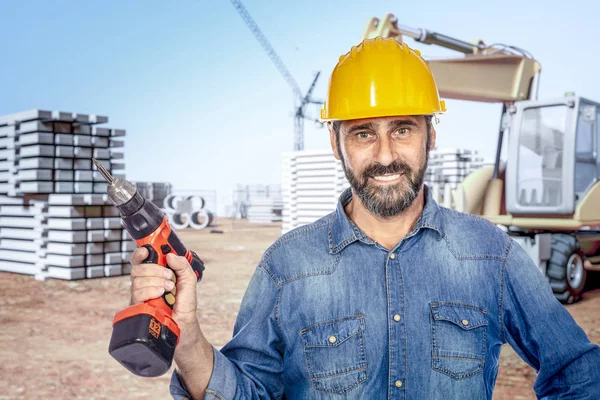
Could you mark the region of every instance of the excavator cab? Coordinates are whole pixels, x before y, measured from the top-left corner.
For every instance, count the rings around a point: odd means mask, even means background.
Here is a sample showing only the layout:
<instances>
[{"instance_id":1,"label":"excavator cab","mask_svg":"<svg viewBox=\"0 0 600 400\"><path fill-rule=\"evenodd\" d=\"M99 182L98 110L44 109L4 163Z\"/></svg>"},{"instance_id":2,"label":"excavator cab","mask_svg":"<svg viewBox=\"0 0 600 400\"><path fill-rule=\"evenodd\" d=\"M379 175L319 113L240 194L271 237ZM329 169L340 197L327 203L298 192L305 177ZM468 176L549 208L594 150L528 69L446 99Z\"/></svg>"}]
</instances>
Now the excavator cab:
<instances>
[{"instance_id":1,"label":"excavator cab","mask_svg":"<svg viewBox=\"0 0 600 400\"><path fill-rule=\"evenodd\" d=\"M509 135L508 152L513 156L508 158L506 169L506 211L514 216L554 216L558 218L572 216L585 195L598 179L600 170L598 154L599 138L597 119L600 109L599 104L580 97L570 96L550 101L542 101L538 100L517 102L508 109L509 121Z\"/></svg>"},{"instance_id":2,"label":"excavator cab","mask_svg":"<svg viewBox=\"0 0 600 400\"><path fill-rule=\"evenodd\" d=\"M527 253L546 277L557 299L564 303L572 303L579 300L586 284L589 271L600 271L600 130L598 126L600 104L572 94L553 100L538 100L538 89L541 65L530 53L517 47L500 44L488 46L482 41L467 42L425 29L400 25L393 14L388 14L382 19L372 18L368 21L363 32L363 38L392 37L402 42L406 36L426 45L436 45L462 53L465 57L427 60L435 78L440 95L444 98L503 104L495 163L493 167L486 166L473 171L453 191L447 183L442 198L440 189L434 186L433 192L438 202L462 212L479 215L506 231ZM507 160L500 160L503 149Z\"/></svg>"}]
</instances>

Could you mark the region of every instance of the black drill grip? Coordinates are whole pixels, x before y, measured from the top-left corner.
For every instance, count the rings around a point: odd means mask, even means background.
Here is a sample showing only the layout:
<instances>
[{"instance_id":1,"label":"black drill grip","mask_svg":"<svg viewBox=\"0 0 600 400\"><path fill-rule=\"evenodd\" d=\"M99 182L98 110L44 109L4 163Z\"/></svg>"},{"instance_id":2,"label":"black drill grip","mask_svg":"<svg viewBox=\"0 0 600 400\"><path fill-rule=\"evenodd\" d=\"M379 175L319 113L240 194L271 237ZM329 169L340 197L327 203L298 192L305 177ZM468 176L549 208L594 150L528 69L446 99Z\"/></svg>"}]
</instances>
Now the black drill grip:
<instances>
[{"instance_id":1,"label":"black drill grip","mask_svg":"<svg viewBox=\"0 0 600 400\"><path fill-rule=\"evenodd\" d=\"M199 257L194 251L190 251L190 252L192 256L192 261L190 264L197 277L197 281L201 281L205 267L203 262Z\"/></svg>"},{"instance_id":2,"label":"black drill grip","mask_svg":"<svg viewBox=\"0 0 600 400\"><path fill-rule=\"evenodd\" d=\"M158 254L151 245L148 244L141 246L144 247L148 250L148 255L142 262L142 264L148 263L157 264L158 262Z\"/></svg>"}]
</instances>

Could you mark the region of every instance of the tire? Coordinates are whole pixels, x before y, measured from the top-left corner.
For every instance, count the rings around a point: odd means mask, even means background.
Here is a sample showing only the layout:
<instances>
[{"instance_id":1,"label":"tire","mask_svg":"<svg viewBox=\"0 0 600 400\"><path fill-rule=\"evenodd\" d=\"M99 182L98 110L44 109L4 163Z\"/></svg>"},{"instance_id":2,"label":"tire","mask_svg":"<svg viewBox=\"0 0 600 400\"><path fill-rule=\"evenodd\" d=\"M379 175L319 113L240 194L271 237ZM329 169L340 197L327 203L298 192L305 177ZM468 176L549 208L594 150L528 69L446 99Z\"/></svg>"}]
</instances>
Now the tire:
<instances>
[{"instance_id":1,"label":"tire","mask_svg":"<svg viewBox=\"0 0 600 400\"><path fill-rule=\"evenodd\" d=\"M567 234L553 234L551 255L546 272L555 297L563 304L571 304L577 302L580 298L586 283L587 271L583 266L583 256L576 238Z\"/></svg>"}]
</instances>

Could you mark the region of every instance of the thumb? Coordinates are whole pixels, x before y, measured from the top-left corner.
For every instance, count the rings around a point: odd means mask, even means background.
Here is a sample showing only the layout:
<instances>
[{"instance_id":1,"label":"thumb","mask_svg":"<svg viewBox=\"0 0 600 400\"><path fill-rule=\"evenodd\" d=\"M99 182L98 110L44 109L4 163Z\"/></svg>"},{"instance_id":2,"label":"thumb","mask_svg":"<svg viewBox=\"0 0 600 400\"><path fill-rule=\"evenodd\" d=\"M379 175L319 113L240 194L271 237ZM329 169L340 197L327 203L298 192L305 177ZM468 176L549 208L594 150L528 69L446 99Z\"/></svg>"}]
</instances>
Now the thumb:
<instances>
[{"instance_id":1,"label":"thumb","mask_svg":"<svg viewBox=\"0 0 600 400\"><path fill-rule=\"evenodd\" d=\"M170 252L167 256L167 261L168 267L172 269L176 276L178 283L187 284L191 283L196 284L196 276L186 258L182 256L177 256Z\"/></svg>"}]
</instances>

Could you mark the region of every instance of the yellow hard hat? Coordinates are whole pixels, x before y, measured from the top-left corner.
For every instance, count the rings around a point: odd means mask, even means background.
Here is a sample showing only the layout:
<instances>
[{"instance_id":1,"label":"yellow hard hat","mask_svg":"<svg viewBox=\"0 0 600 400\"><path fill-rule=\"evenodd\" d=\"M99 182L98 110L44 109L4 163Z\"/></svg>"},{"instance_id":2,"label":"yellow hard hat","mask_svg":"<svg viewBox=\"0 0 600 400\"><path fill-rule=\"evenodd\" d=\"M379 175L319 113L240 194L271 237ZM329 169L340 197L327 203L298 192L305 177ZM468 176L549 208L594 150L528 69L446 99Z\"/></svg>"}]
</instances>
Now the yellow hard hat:
<instances>
[{"instance_id":1,"label":"yellow hard hat","mask_svg":"<svg viewBox=\"0 0 600 400\"><path fill-rule=\"evenodd\" d=\"M373 39L366 39L357 46L353 46L350 52L341 56L330 77L328 95L321 113L321 120L347 120L376 117L414 115L431 115L445 112L445 102L440 99L436 84L429 66L417 50L410 49L407 45L392 38L377 37Z\"/></svg>"}]
</instances>

